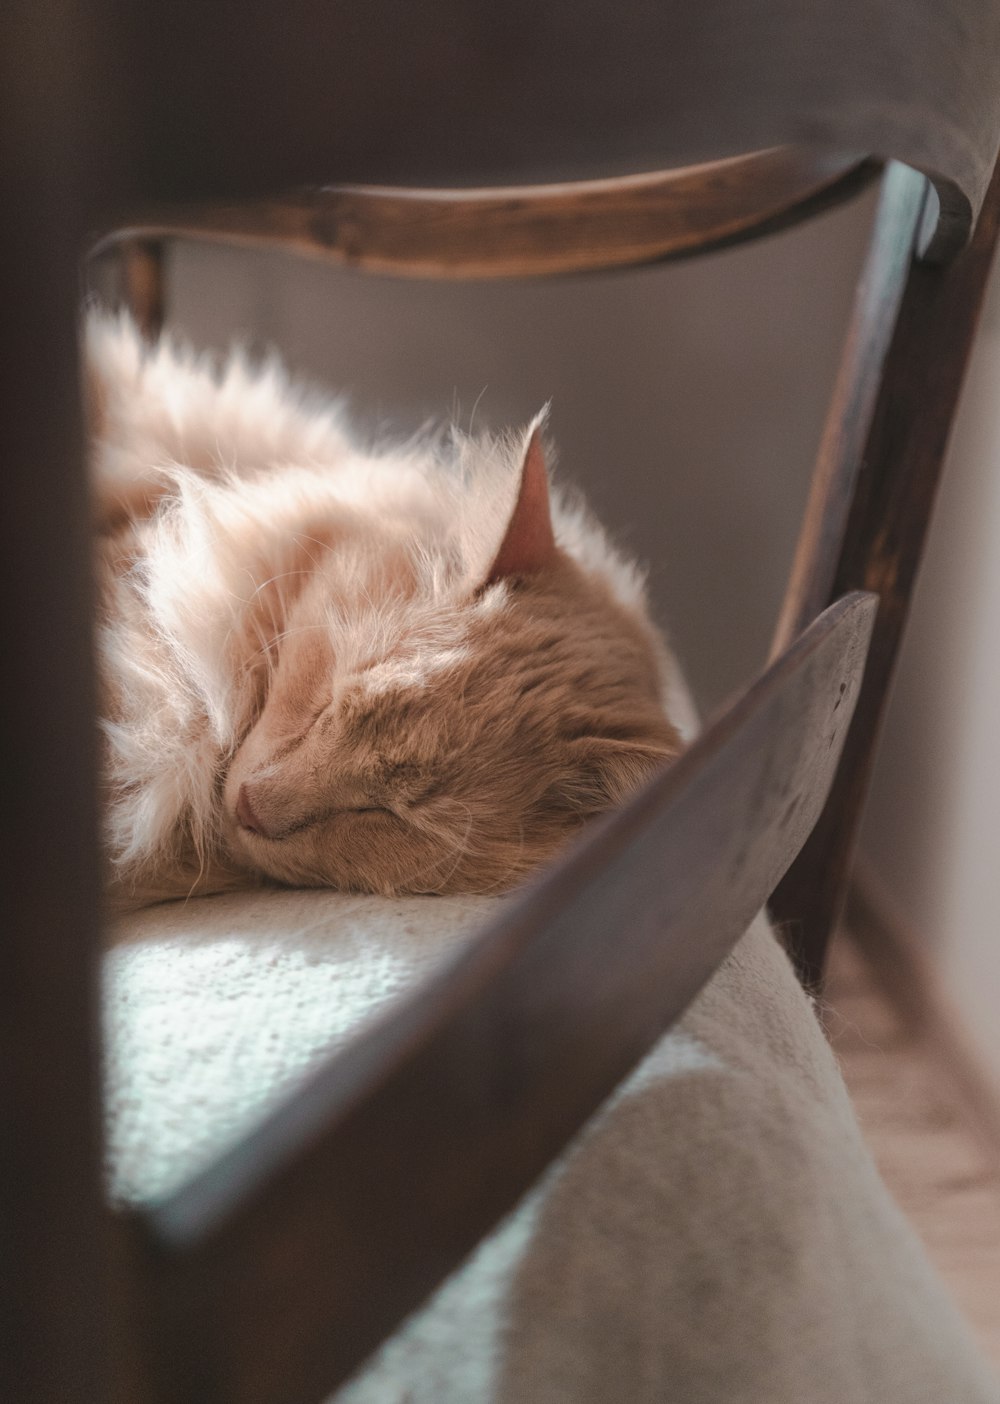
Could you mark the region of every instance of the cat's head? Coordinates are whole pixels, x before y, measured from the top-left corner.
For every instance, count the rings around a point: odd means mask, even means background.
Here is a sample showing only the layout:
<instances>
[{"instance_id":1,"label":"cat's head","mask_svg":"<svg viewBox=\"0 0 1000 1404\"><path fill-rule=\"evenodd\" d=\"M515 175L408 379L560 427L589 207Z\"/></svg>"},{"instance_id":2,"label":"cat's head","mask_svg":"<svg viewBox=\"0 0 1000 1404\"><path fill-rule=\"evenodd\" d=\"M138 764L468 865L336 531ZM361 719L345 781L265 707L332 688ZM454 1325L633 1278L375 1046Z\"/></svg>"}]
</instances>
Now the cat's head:
<instances>
[{"instance_id":1,"label":"cat's head","mask_svg":"<svg viewBox=\"0 0 1000 1404\"><path fill-rule=\"evenodd\" d=\"M263 706L229 766L224 789L226 842L236 862L285 882L391 894L494 891L509 886L558 850L586 819L619 803L680 748L677 733L663 713L657 644L645 620L618 599L606 578L587 570L555 543L544 452L537 425L527 435L514 505L484 568L472 576L414 558L388 538L356 560L332 549L288 611Z\"/></svg>"}]
</instances>

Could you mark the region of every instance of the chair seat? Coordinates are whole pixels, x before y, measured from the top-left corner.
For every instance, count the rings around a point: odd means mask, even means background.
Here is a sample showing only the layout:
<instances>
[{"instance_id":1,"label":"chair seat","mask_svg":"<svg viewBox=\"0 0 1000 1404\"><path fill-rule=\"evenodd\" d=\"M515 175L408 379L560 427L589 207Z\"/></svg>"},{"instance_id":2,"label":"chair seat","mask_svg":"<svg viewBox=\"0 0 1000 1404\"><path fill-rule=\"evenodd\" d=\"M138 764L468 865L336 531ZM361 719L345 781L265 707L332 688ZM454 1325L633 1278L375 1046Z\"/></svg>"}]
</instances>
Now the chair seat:
<instances>
[{"instance_id":1,"label":"chair seat","mask_svg":"<svg viewBox=\"0 0 1000 1404\"><path fill-rule=\"evenodd\" d=\"M317 1063L344 1044L361 1026L433 969L497 904L498 898L381 898L320 891L270 890L232 894L154 907L118 922L105 961L105 979L111 1190L114 1199L140 1203L165 1196L250 1129Z\"/></svg>"},{"instance_id":2,"label":"chair seat","mask_svg":"<svg viewBox=\"0 0 1000 1404\"><path fill-rule=\"evenodd\" d=\"M337 1397L344 1404L608 1401L768 1400L772 1404L857 1404L874 1399L993 1404L997 1389L912 1235L879 1181L858 1133L840 1077L811 1009L765 921L758 921L694 1006L576 1141L535 1191ZM166 1193L252 1125L309 1068L434 967L497 899L351 898L334 893L275 893L229 896L156 909L130 921L106 959L110 1178L116 1196L142 1201Z\"/></svg>"},{"instance_id":3,"label":"chair seat","mask_svg":"<svg viewBox=\"0 0 1000 1404\"><path fill-rule=\"evenodd\" d=\"M994 1402L997 1388L908 1227L883 1189L856 1127L842 1081L808 1001L766 921L760 918L688 1012L574 1142L526 1200L337 1396L339 1404L467 1404L610 1400L856 1404L878 1398L921 1404ZM134 1203L160 1199L252 1127L309 1069L433 970L501 899L356 897L333 893L267 890L153 908L119 923L105 966L110 1178L115 1197Z\"/></svg>"}]
</instances>

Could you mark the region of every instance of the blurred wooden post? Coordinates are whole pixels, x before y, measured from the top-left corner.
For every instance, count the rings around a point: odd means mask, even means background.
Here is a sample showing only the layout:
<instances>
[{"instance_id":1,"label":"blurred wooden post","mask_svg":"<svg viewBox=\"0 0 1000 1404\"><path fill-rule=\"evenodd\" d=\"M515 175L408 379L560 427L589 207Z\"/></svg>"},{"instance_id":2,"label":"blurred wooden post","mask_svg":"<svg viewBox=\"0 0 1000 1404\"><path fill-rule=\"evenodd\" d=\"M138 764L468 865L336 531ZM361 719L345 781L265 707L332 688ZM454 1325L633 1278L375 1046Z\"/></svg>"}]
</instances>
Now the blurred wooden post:
<instances>
[{"instance_id":1,"label":"blurred wooden post","mask_svg":"<svg viewBox=\"0 0 1000 1404\"><path fill-rule=\"evenodd\" d=\"M7 0L0 11L0 84L5 112L0 134L0 357L4 378L0 438L0 597L4 681L1 704L2 802L0 806L0 1224L0 1261L4 1294L0 1347L0 1398L12 1404L97 1404L123 1397L112 1385L109 1336L111 1288L102 1182L99 1028L99 862L95 797L94 689L92 672L89 508L84 478L77 360L79 260L124 149L109 72L116 26L101 0Z\"/></svg>"},{"instance_id":2,"label":"blurred wooden post","mask_svg":"<svg viewBox=\"0 0 1000 1404\"><path fill-rule=\"evenodd\" d=\"M162 241L140 238L129 238L118 247L121 263L123 299L144 338L151 341L158 337L163 325L165 310L165 248Z\"/></svg>"}]
</instances>

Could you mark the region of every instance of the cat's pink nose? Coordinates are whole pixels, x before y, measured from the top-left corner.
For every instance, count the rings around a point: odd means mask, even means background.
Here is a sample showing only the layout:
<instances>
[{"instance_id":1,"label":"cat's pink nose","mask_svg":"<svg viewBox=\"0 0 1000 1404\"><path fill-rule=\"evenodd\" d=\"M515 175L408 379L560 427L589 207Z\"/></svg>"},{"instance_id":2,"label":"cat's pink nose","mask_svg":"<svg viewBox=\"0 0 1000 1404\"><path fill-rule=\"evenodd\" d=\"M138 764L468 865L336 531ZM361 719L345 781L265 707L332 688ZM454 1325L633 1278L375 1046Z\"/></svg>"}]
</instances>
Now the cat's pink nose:
<instances>
[{"instance_id":1,"label":"cat's pink nose","mask_svg":"<svg viewBox=\"0 0 1000 1404\"><path fill-rule=\"evenodd\" d=\"M240 785L235 809L236 817L243 828L262 836L267 837L267 830L256 814L252 805L247 785L244 783Z\"/></svg>"}]
</instances>

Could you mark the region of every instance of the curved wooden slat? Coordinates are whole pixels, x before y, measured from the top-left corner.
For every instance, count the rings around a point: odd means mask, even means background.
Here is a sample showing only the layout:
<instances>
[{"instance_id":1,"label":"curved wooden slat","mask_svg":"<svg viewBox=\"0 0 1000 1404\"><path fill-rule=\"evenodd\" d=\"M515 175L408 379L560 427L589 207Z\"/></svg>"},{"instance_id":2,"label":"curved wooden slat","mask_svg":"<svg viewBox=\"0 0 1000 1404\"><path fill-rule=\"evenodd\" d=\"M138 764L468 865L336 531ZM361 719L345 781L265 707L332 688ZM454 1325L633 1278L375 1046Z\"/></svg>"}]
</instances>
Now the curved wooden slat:
<instances>
[{"instance_id":1,"label":"curved wooden slat","mask_svg":"<svg viewBox=\"0 0 1000 1404\"><path fill-rule=\"evenodd\" d=\"M134 1L121 5L122 82L133 100L132 120L116 139L133 147L139 179L122 196L144 208L153 203L271 196L291 188L328 183L485 186L586 178L682 166L779 146L804 145L897 159L930 175L940 196L927 237L933 253L951 253L964 242L981 202L1000 135L1000 6L991 0L705 0L698 4L638 3L624 11L604 0L411 0L407 5L330 5L327 0L263 0L249 8L237 0L182 0L153 10Z\"/></svg>"},{"instance_id":2,"label":"curved wooden slat","mask_svg":"<svg viewBox=\"0 0 1000 1404\"><path fill-rule=\"evenodd\" d=\"M153 1399L233 1404L311 1404L350 1372L385 1334L439 1282L517 1199L697 993L741 935L808 834L830 784L861 680L874 609L872 596L852 595L832 608L668 770L621 812L590 832L565 860L518 899L441 974L325 1066L255 1134L166 1203L128 1220L141 1289L151 1295Z\"/></svg>"},{"instance_id":3,"label":"curved wooden slat","mask_svg":"<svg viewBox=\"0 0 1000 1404\"><path fill-rule=\"evenodd\" d=\"M155 241L178 238L283 248L374 272L441 279L531 277L643 264L720 247L784 226L851 195L878 170L876 163L831 154L786 148L678 170L561 185L458 190L369 187L331 187L265 202L166 211L142 220L134 219L102 240L93 251L98 255L117 243L125 247L129 271L143 271L142 253ZM147 311L150 300L144 281L129 302Z\"/></svg>"}]
</instances>

